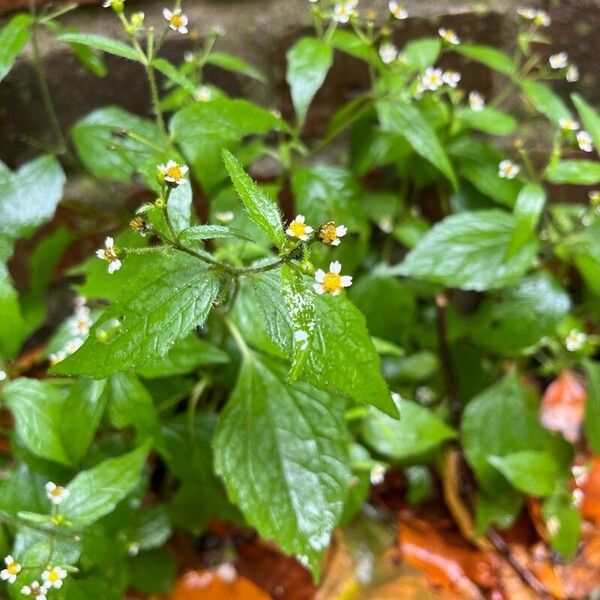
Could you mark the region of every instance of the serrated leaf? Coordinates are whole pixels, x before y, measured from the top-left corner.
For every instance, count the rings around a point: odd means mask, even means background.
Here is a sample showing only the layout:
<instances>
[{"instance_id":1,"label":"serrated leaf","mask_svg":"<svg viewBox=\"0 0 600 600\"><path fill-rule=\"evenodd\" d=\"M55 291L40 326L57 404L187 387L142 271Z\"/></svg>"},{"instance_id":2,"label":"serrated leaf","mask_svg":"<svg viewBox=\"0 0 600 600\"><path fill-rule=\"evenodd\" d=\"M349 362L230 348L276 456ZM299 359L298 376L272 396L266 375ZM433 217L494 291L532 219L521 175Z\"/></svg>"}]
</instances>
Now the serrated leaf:
<instances>
[{"instance_id":1,"label":"serrated leaf","mask_svg":"<svg viewBox=\"0 0 600 600\"><path fill-rule=\"evenodd\" d=\"M212 51L206 59L206 63L214 65L231 72L239 73L266 84L267 79L265 75L257 68L236 56L222 52L216 52Z\"/></svg>"},{"instance_id":2,"label":"serrated leaf","mask_svg":"<svg viewBox=\"0 0 600 600\"><path fill-rule=\"evenodd\" d=\"M180 241L187 243L194 241L201 241L211 239L238 239L246 241L253 241L251 237L244 232L240 230L226 226L218 225L196 225L183 230L180 235Z\"/></svg>"},{"instance_id":3,"label":"serrated leaf","mask_svg":"<svg viewBox=\"0 0 600 600\"><path fill-rule=\"evenodd\" d=\"M530 239L519 251L509 258L505 258L513 233L515 225L514 216L494 209L485 211L467 212L450 216L437 224L423 237L402 263L391 269L389 273L412 277L463 289L479 291L504 287L518 281L531 266L537 251L537 240Z\"/></svg>"},{"instance_id":4,"label":"serrated leaf","mask_svg":"<svg viewBox=\"0 0 600 600\"><path fill-rule=\"evenodd\" d=\"M415 152L430 162L445 175L455 188L458 186L454 171L436 133L417 106L403 101L379 101L376 105L377 113L383 130L401 135L407 139Z\"/></svg>"},{"instance_id":5,"label":"serrated leaf","mask_svg":"<svg viewBox=\"0 0 600 600\"><path fill-rule=\"evenodd\" d=\"M451 49L456 52L483 64L494 70L509 76L516 70L510 57L505 53L495 48L489 46L477 44L462 43L451 48Z\"/></svg>"},{"instance_id":6,"label":"serrated leaf","mask_svg":"<svg viewBox=\"0 0 600 600\"><path fill-rule=\"evenodd\" d=\"M74 43L78 44L106 52L113 55L139 62L141 57L135 49L128 45L120 41L96 34L72 32L66 32L58 35L57 41L71 44Z\"/></svg>"},{"instance_id":7,"label":"serrated leaf","mask_svg":"<svg viewBox=\"0 0 600 600\"><path fill-rule=\"evenodd\" d=\"M551 455L542 451L524 450L502 456L489 456L488 461L506 477L513 486L523 493L536 496L549 496L554 489L556 481L560 473L559 465Z\"/></svg>"},{"instance_id":8,"label":"serrated leaf","mask_svg":"<svg viewBox=\"0 0 600 600\"><path fill-rule=\"evenodd\" d=\"M546 202L546 193L541 185L529 183L522 188L517 199L514 209L515 218L516 220L515 227L507 253L508 258L520 250L535 235L535 231Z\"/></svg>"},{"instance_id":9,"label":"serrated leaf","mask_svg":"<svg viewBox=\"0 0 600 600\"><path fill-rule=\"evenodd\" d=\"M118 372L134 370L149 363L153 359L163 357L175 342L185 336L194 328L203 324L219 291L219 278L200 261L183 253L162 255L157 254L151 268L146 269L130 279L118 293L116 304L110 306L96 321L86 341L80 349L53 368L54 372L65 374L83 374L99 378Z\"/></svg>"},{"instance_id":10,"label":"serrated leaf","mask_svg":"<svg viewBox=\"0 0 600 600\"><path fill-rule=\"evenodd\" d=\"M531 80L525 80L521 82L522 90L526 97L537 111L544 115L556 125L560 125L560 120L572 118L570 111L560 97L555 94L548 86L540 82Z\"/></svg>"},{"instance_id":11,"label":"serrated leaf","mask_svg":"<svg viewBox=\"0 0 600 600\"><path fill-rule=\"evenodd\" d=\"M192 212L192 190L190 181L186 180L170 191L167 207L168 215L174 230L177 234L190 227Z\"/></svg>"},{"instance_id":12,"label":"serrated leaf","mask_svg":"<svg viewBox=\"0 0 600 600\"><path fill-rule=\"evenodd\" d=\"M571 95L572 100L577 110L583 124L585 130L589 133L592 139L597 153L600 148L600 117L595 109L583 99L580 95L575 93Z\"/></svg>"},{"instance_id":13,"label":"serrated leaf","mask_svg":"<svg viewBox=\"0 0 600 600\"><path fill-rule=\"evenodd\" d=\"M588 395L585 407L584 425L586 436L590 446L596 454L600 454L600 363L585 359L584 364L588 385Z\"/></svg>"},{"instance_id":14,"label":"serrated leaf","mask_svg":"<svg viewBox=\"0 0 600 600\"><path fill-rule=\"evenodd\" d=\"M544 176L549 182L557 184L592 185L600 184L600 163L588 160L562 160L546 169Z\"/></svg>"},{"instance_id":15,"label":"serrated leaf","mask_svg":"<svg viewBox=\"0 0 600 600\"><path fill-rule=\"evenodd\" d=\"M9 20L0 32L0 82L9 73L13 66L16 58L30 38L30 27L33 21L33 17L28 14L17 14Z\"/></svg>"},{"instance_id":16,"label":"serrated leaf","mask_svg":"<svg viewBox=\"0 0 600 600\"><path fill-rule=\"evenodd\" d=\"M292 102L296 112L298 129L304 123L310 104L323 83L332 64L333 56L331 47L325 42L319 39L306 37L300 39L287 53L287 65L286 80L290 88Z\"/></svg>"},{"instance_id":17,"label":"serrated leaf","mask_svg":"<svg viewBox=\"0 0 600 600\"><path fill-rule=\"evenodd\" d=\"M281 221L281 214L278 206L274 200L250 178L236 158L229 151L223 150L223 157L225 166L233 184L248 213L249 217L265 232L273 244L279 248L284 244L285 237Z\"/></svg>"},{"instance_id":18,"label":"serrated leaf","mask_svg":"<svg viewBox=\"0 0 600 600\"><path fill-rule=\"evenodd\" d=\"M322 554L328 546L332 532L342 514L351 474L347 449L349 440L340 403L330 396L304 383L285 383L285 369L273 363L254 355L243 363L235 389L220 417L213 444L215 452L215 470L223 478L230 497L241 509L247 520L265 538L274 539L285 552L295 554L318 576Z\"/></svg>"},{"instance_id":19,"label":"serrated leaf","mask_svg":"<svg viewBox=\"0 0 600 600\"><path fill-rule=\"evenodd\" d=\"M124 455L114 458L107 459L90 469L81 472L65 487L70 494L61 505L61 513L70 521L80 527L90 525L105 515L113 511L117 504L127 496L138 484L148 451L145 445Z\"/></svg>"}]
</instances>

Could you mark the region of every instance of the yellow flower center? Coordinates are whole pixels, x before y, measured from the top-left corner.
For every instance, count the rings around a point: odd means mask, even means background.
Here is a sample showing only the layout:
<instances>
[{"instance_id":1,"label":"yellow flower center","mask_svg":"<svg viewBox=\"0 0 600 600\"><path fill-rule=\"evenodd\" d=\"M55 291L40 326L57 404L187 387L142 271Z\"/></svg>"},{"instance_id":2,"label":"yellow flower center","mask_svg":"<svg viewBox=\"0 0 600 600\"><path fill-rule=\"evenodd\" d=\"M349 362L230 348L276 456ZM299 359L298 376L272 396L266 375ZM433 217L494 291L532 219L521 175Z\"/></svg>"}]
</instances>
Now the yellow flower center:
<instances>
[{"instance_id":1,"label":"yellow flower center","mask_svg":"<svg viewBox=\"0 0 600 600\"><path fill-rule=\"evenodd\" d=\"M181 179L182 179L182 175L181 168L179 165L173 165L175 166L170 166L166 171L167 176L172 178L177 181ZM174 21L175 17L174 15L172 23L173 22L175 25ZM180 17L176 18L180 19Z\"/></svg>"},{"instance_id":2,"label":"yellow flower center","mask_svg":"<svg viewBox=\"0 0 600 600\"><path fill-rule=\"evenodd\" d=\"M328 293L332 293L336 292L340 290L342 286L341 281L341 277L339 274L328 272L325 276L323 283L323 289Z\"/></svg>"},{"instance_id":3,"label":"yellow flower center","mask_svg":"<svg viewBox=\"0 0 600 600\"><path fill-rule=\"evenodd\" d=\"M53 570L49 573L48 577L48 581L52 582L53 583L57 582L60 578L58 573L54 570Z\"/></svg>"},{"instance_id":4,"label":"yellow flower center","mask_svg":"<svg viewBox=\"0 0 600 600\"><path fill-rule=\"evenodd\" d=\"M50 493L53 497L59 497L61 496L63 492L63 488L60 486L55 487ZM84 321L79 321L80 327L83 322Z\"/></svg>"},{"instance_id":5,"label":"yellow flower center","mask_svg":"<svg viewBox=\"0 0 600 600\"><path fill-rule=\"evenodd\" d=\"M13 562L6 566L8 571L11 575L17 575L20 571L20 566L17 562Z\"/></svg>"},{"instance_id":6,"label":"yellow flower center","mask_svg":"<svg viewBox=\"0 0 600 600\"><path fill-rule=\"evenodd\" d=\"M112 248L105 248L104 253L104 259L108 262L112 262L117 259L117 255L116 254ZM62 491L62 488L58 487L50 494L54 495L59 495L61 492L56 490L60 490Z\"/></svg>"},{"instance_id":7,"label":"yellow flower center","mask_svg":"<svg viewBox=\"0 0 600 600\"><path fill-rule=\"evenodd\" d=\"M179 14L173 14L171 18L171 24L175 27L179 27L182 25L183 19L182 21L182 16Z\"/></svg>"},{"instance_id":8,"label":"yellow flower center","mask_svg":"<svg viewBox=\"0 0 600 600\"><path fill-rule=\"evenodd\" d=\"M305 235L306 229L306 224L298 222L299 221L292 221L289 227L292 232L293 232L294 236L299 238L304 235Z\"/></svg>"},{"instance_id":9,"label":"yellow flower center","mask_svg":"<svg viewBox=\"0 0 600 600\"><path fill-rule=\"evenodd\" d=\"M337 237L335 225L333 222L328 222L319 229L319 237L322 242L326 244L331 244Z\"/></svg>"}]
</instances>

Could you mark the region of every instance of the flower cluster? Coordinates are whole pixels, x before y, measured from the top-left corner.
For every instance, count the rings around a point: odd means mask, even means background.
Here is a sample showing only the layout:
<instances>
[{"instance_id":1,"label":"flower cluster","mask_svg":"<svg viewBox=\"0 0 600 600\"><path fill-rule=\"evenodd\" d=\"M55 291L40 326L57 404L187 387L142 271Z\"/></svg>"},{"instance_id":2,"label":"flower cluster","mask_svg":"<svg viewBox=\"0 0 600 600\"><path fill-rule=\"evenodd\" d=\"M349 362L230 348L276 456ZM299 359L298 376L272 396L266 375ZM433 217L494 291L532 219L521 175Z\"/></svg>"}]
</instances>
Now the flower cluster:
<instances>
[{"instance_id":1,"label":"flower cluster","mask_svg":"<svg viewBox=\"0 0 600 600\"><path fill-rule=\"evenodd\" d=\"M64 579L67 577L67 571L59 566L48 566L41 574L41 579L42 583L36 580L28 584L21 587L21 594L32 597L36 600L46 600L48 592L52 589L58 589L62 587ZM10 554L4 558L5 568L0 571L0 579L10 584L16 583L17 579L23 568L21 564L14 559Z\"/></svg>"},{"instance_id":2,"label":"flower cluster","mask_svg":"<svg viewBox=\"0 0 600 600\"><path fill-rule=\"evenodd\" d=\"M49 355L49 360L51 365L57 364L78 350L83 344L88 334L92 324L90 310L86 303L86 298L82 296L78 296L74 301L74 314L68 319L67 323L69 330L73 337L68 341L62 349Z\"/></svg>"},{"instance_id":3,"label":"flower cluster","mask_svg":"<svg viewBox=\"0 0 600 600\"><path fill-rule=\"evenodd\" d=\"M551 69L563 71L565 72L565 79L569 82L575 82L579 80L579 68L574 64L570 63L568 54L563 51L552 55L547 59Z\"/></svg>"},{"instance_id":4,"label":"flower cluster","mask_svg":"<svg viewBox=\"0 0 600 600\"><path fill-rule=\"evenodd\" d=\"M564 134L569 135L576 131L575 137L577 144L582 151L589 152L593 152L593 141L591 135L586 131L580 129L580 123L571 118L562 118L559 123Z\"/></svg>"},{"instance_id":5,"label":"flower cluster","mask_svg":"<svg viewBox=\"0 0 600 600\"><path fill-rule=\"evenodd\" d=\"M517 14L527 21L532 21L535 26L540 27L548 27L551 23L551 19L547 12L543 10L530 8L517 8Z\"/></svg>"},{"instance_id":6,"label":"flower cluster","mask_svg":"<svg viewBox=\"0 0 600 600\"><path fill-rule=\"evenodd\" d=\"M425 71L421 79L417 85L416 91L417 97L426 91L434 91L445 85L446 85L452 88L456 88L461 79L461 74L456 71L452 70L443 71L441 68L428 67Z\"/></svg>"}]
</instances>

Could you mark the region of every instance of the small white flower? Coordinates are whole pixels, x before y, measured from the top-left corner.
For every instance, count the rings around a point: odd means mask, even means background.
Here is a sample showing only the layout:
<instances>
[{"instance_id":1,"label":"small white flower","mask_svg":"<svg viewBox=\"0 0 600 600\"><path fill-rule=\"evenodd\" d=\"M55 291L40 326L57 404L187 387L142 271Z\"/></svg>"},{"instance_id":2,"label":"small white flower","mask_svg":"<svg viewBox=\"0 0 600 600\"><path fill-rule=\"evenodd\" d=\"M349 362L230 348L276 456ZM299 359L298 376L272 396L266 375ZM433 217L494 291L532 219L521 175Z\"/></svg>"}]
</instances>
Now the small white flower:
<instances>
[{"instance_id":1,"label":"small white flower","mask_svg":"<svg viewBox=\"0 0 600 600\"><path fill-rule=\"evenodd\" d=\"M314 289L319 294L327 293L335 296L340 294L341 290L352 285L352 277L340 275L341 269L341 264L337 261L335 261L330 263L328 272L324 272L322 269L318 269L315 274L315 280Z\"/></svg>"},{"instance_id":2,"label":"small white flower","mask_svg":"<svg viewBox=\"0 0 600 600\"><path fill-rule=\"evenodd\" d=\"M47 588L39 583L38 581L33 581L30 585L26 585L21 588L21 594L32 597L36 600L47 600Z\"/></svg>"},{"instance_id":3,"label":"small white flower","mask_svg":"<svg viewBox=\"0 0 600 600\"><path fill-rule=\"evenodd\" d=\"M75 314L70 320L70 327L72 334L77 336L82 335L88 335L92 322L90 316L90 312L89 307L83 306L75 310Z\"/></svg>"},{"instance_id":4,"label":"small white flower","mask_svg":"<svg viewBox=\"0 0 600 600\"><path fill-rule=\"evenodd\" d=\"M389 5L388 3L389 10L393 17L399 20L403 20L408 17L408 13L404 7L395 0L390 0Z\"/></svg>"},{"instance_id":5,"label":"small white flower","mask_svg":"<svg viewBox=\"0 0 600 600\"><path fill-rule=\"evenodd\" d=\"M558 121L560 125L564 132L571 131L577 131L580 127L580 123L570 118L562 118Z\"/></svg>"},{"instance_id":6,"label":"small white flower","mask_svg":"<svg viewBox=\"0 0 600 600\"><path fill-rule=\"evenodd\" d=\"M0 381L5 381L8 377L7 373L4 370L0 369Z\"/></svg>"},{"instance_id":7,"label":"small white flower","mask_svg":"<svg viewBox=\"0 0 600 600\"><path fill-rule=\"evenodd\" d=\"M164 7L163 12L164 17L168 22L169 28L182 34L187 34L188 32L187 26L189 21L187 16L183 14L181 8L177 8L172 11Z\"/></svg>"},{"instance_id":8,"label":"small white flower","mask_svg":"<svg viewBox=\"0 0 600 600\"><path fill-rule=\"evenodd\" d=\"M64 350L60 350L55 353L51 353L48 358L51 366L57 364L63 360L67 357L67 354Z\"/></svg>"},{"instance_id":9,"label":"small white flower","mask_svg":"<svg viewBox=\"0 0 600 600\"><path fill-rule=\"evenodd\" d=\"M568 66L565 76L566 80L571 83L575 82L579 80L579 70L577 66L573 64L572 64Z\"/></svg>"},{"instance_id":10,"label":"small white flower","mask_svg":"<svg viewBox=\"0 0 600 600\"><path fill-rule=\"evenodd\" d=\"M586 152L593 152L593 141L589 133L585 130L577 131L576 137L578 145L580 149Z\"/></svg>"},{"instance_id":11,"label":"small white flower","mask_svg":"<svg viewBox=\"0 0 600 600\"><path fill-rule=\"evenodd\" d=\"M443 85L443 71L438 68L428 67L425 71L421 81L423 88L428 90L433 91L437 89Z\"/></svg>"},{"instance_id":12,"label":"small white flower","mask_svg":"<svg viewBox=\"0 0 600 600\"><path fill-rule=\"evenodd\" d=\"M7 555L4 560L6 567L0 571L0 579L4 580L11 584L15 583L17 576L22 570L22 566L16 561L15 561L11 555Z\"/></svg>"},{"instance_id":13,"label":"small white flower","mask_svg":"<svg viewBox=\"0 0 600 600\"><path fill-rule=\"evenodd\" d=\"M543 10L537 10L534 19L534 24L538 26L548 27L551 23L551 19L547 12Z\"/></svg>"},{"instance_id":14,"label":"small white flower","mask_svg":"<svg viewBox=\"0 0 600 600\"><path fill-rule=\"evenodd\" d=\"M47 569L42 572L42 578L45 588L49 590L52 588L58 589L62 587L63 581L67 576L67 572L62 568L58 566Z\"/></svg>"},{"instance_id":15,"label":"small white flower","mask_svg":"<svg viewBox=\"0 0 600 600\"><path fill-rule=\"evenodd\" d=\"M415 397L418 402L422 404L427 405L431 404L436 398L435 394L431 387L423 385L424 386L418 386L415 391Z\"/></svg>"},{"instance_id":16,"label":"small white flower","mask_svg":"<svg viewBox=\"0 0 600 600\"><path fill-rule=\"evenodd\" d=\"M105 240L104 248L96 250L96 256L102 260L108 261L108 271L110 275L121 268L122 264L114 247L114 241L112 237L108 236Z\"/></svg>"},{"instance_id":17,"label":"small white flower","mask_svg":"<svg viewBox=\"0 0 600 600\"><path fill-rule=\"evenodd\" d=\"M231 211L225 211L221 212L216 212L215 217L221 224L226 224L230 222L234 219L235 214Z\"/></svg>"},{"instance_id":18,"label":"small white flower","mask_svg":"<svg viewBox=\"0 0 600 600\"><path fill-rule=\"evenodd\" d=\"M310 226L305 224L305 217L302 215L297 215L295 219L291 221L287 229L286 228L286 233L288 236L296 238L302 241L307 241L312 233L314 229Z\"/></svg>"},{"instance_id":19,"label":"small white flower","mask_svg":"<svg viewBox=\"0 0 600 600\"><path fill-rule=\"evenodd\" d=\"M138 555L140 550L140 546L139 543L135 542L130 542L127 547L127 553L130 557L134 557Z\"/></svg>"},{"instance_id":20,"label":"small white flower","mask_svg":"<svg viewBox=\"0 0 600 600\"><path fill-rule=\"evenodd\" d=\"M335 5L332 17L333 21L343 24L348 23L351 17L354 16L356 3L348 1L340 1Z\"/></svg>"},{"instance_id":21,"label":"small white flower","mask_svg":"<svg viewBox=\"0 0 600 600\"><path fill-rule=\"evenodd\" d=\"M456 88L461 79L461 74L452 70L448 70L443 73L442 78L444 83L453 88Z\"/></svg>"},{"instance_id":22,"label":"small white flower","mask_svg":"<svg viewBox=\"0 0 600 600\"><path fill-rule=\"evenodd\" d=\"M499 163L498 172L499 177L507 179L514 179L519 173L521 171L521 167L516 163L507 159L503 160Z\"/></svg>"},{"instance_id":23,"label":"small white flower","mask_svg":"<svg viewBox=\"0 0 600 600\"><path fill-rule=\"evenodd\" d=\"M237 571L234 566L230 563L221 563L216 569L216 574L219 579L226 583L230 584L236 581L238 575Z\"/></svg>"},{"instance_id":24,"label":"small white flower","mask_svg":"<svg viewBox=\"0 0 600 600\"><path fill-rule=\"evenodd\" d=\"M196 89L195 96L196 101L205 102L211 101L213 97L213 93L210 87L205 85L201 85Z\"/></svg>"},{"instance_id":25,"label":"small white flower","mask_svg":"<svg viewBox=\"0 0 600 600\"><path fill-rule=\"evenodd\" d=\"M565 52L560 52L549 57L548 61L551 68L557 70L565 68L568 66L568 54Z\"/></svg>"},{"instance_id":26,"label":"small white flower","mask_svg":"<svg viewBox=\"0 0 600 600\"><path fill-rule=\"evenodd\" d=\"M524 8L520 7L516 9L517 14L524 18L528 20L532 20L536 18L537 13L536 9L530 8Z\"/></svg>"},{"instance_id":27,"label":"small white flower","mask_svg":"<svg viewBox=\"0 0 600 600\"><path fill-rule=\"evenodd\" d=\"M577 488L573 490L572 495L572 503L574 507L579 509L582 505L585 498L584 492L581 489Z\"/></svg>"},{"instance_id":28,"label":"small white flower","mask_svg":"<svg viewBox=\"0 0 600 600\"><path fill-rule=\"evenodd\" d=\"M47 496L54 505L58 505L68 498L69 494L69 490L52 482L47 482L45 486Z\"/></svg>"},{"instance_id":29,"label":"small white flower","mask_svg":"<svg viewBox=\"0 0 600 600\"><path fill-rule=\"evenodd\" d=\"M454 31L455 30L444 28L446 27L442 27L437 31L442 39L449 44L455 45L459 45L461 41L460 39Z\"/></svg>"},{"instance_id":30,"label":"small white flower","mask_svg":"<svg viewBox=\"0 0 600 600\"><path fill-rule=\"evenodd\" d=\"M476 91L470 91L468 99L469 105L471 109L476 112L482 111L485 107L485 100L483 95Z\"/></svg>"},{"instance_id":31,"label":"small white flower","mask_svg":"<svg viewBox=\"0 0 600 600\"><path fill-rule=\"evenodd\" d=\"M379 54L381 59L384 64L389 64L393 62L397 59L398 55L398 51L394 44L389 42L386 42L381 45L379 49Z\"/></svg>"},{"instance_id":32,"label":"small white flower","mask_svg":"<svg viewBox=\"0 0 600 600\"><path fill-rule=\"evenodd\" d=\"M569 352L575 352L583 348L587 340L587 335L583 332L578 331L574 329L568 334L565 340L565 346Z\"/></svg>"},{"instance_id":33,"label":"small white flower","mask_svg":"<svg viewBox=\"0 0 600 600\"><path fill-rule=\"evenodd\" d=\"M189 51L184 52L183 56L184 62L189 63L190 63L194 60L195 56L193 52L188 50Z\"/></svg>"},{"instance_id":34,"label":"small white flower","mask_svg":"<svg viewBox=\"0 0 600 600\"><path fill-rule=\"evenodd\" d=\"M393 224L392 219L388 216L384 216L379 220L377 224L380 229L385 233L391 233L393 230Z\"/></svg>"},{"instance_id":35,"label":"small white flower","mask_svg":"<svg viewBox=\"0 0 600 600\"><path fill-rule=\"evenodd\" d=\"M571 472L575 481L576 485L580 487L584 485L587 481L589 477L590 468L586 465L575 465L571 468Z\"/></svg>"},{"instance_id":36,"label":"small white flower","mask_svg":"<svg viewBox=\"0 0 600 600\"><path fill-rule=\"evenodd\" d=\"M347 227L343 225L336 226L335 222L331 221L318 228L317 235L320 241L326 245L338 246L341 242L341 238L347 234Z\"/></svg>"},{"instance_id":37,"label":"small white flower","mask_svg":"<svg viewBox=\"0 0 600 600\"><path fill-rule=\"evenodd\" d=\"M84 341L82 338L77 337L72 339L67 342L64 348L65 353L68 355L74 354L83 345Z\"/></svg>"},{"instance_id":38,"label":"small white flower","mask_svg":"<svg viewBox=\"0 0 600 600\"><path fill-rule=\"evenodd\" d=\"M176 185L179 185L185 181L185 176L189 170L187 166L178 164L175 160L170 160L165 164L157 166L158 174L163 178L165 182L172 183Z\"/></svg>"},{"instance_id":39,"label":"small white flower","mask_svg":"<svg viewBox=\"0 0 600 600\"><path fill-rule=\"evenodd\" d=\"M299 343L301 349L303 350L307 348L308 344L308 337L309 337L307 332L303 330L298 330L294 332L293 337L294 341Z\"/></svg>"},{"instance_id":40,"label":"small white flower","mask_svg":"<svg viewBox=\"0 0 600 600\"><path fill-rule=\"evenodd\" d=\"M379 485L384 482L386 470L386 467L380 464L377 464L371 468L370 473L370 481L372 485Z\"/></svg>"},{"instance_id":41,"label":"small white flower","mask_svg":"<svg viewBox=\"0 0 600 600\"><path fill-rule=\"evenodd\" d=\"M546 523L546 527L548 532L551 537L555 537L560 530L560 522L557 516L553 514Z\"/></svg>"}]
</instances>

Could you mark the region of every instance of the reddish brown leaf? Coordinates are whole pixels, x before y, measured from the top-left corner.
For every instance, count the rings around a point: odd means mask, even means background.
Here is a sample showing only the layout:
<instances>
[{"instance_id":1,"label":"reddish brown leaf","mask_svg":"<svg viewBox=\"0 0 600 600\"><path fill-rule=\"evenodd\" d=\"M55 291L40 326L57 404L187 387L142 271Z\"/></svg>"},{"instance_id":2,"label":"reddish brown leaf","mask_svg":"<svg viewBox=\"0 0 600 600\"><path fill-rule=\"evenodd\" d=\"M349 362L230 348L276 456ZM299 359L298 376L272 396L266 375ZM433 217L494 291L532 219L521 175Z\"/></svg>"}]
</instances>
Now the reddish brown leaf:
<instances>
[{"instance_id":1,"label":"reddish brown leaf","mask_svg":"<svg viewBox=\"0 0 600 600\"><path fill-rule=\"evenodd\" d=\"M557 379L548 386L542 399L540 421L548 430L560 432L567 441L575 443L579 440L581 433L581 426L587 394L585 389L574 374L567 370L562 373Z\"/></svg>"},{"instance_id":2,"label":"reddish brown leaf","mask_svg":"<svg viewBox=\"0 0 600 600\"><path fill-rule=\"evenodd\" d=\"M176 582L170 600L270 600L270 596L249 580L242 576L236 575L232 577L227 576L223 577L219 575L218 569L213 570L201 570L191 571L180 577Z\"/></svg>"},{"instance_id":3,"label":"reddish brown leaf","mask_svg":"<svg viewBox=\"0 0 600 600\"><path fill-rule=\"evenodd\" d=\"M595 457L588 463L590 467L588 472L581 477L581 484L579 487L583 493L583 501L581 507L581 511L583 518L593 521L600 527L600 458Z\"/></svg>"}]
</instances>

